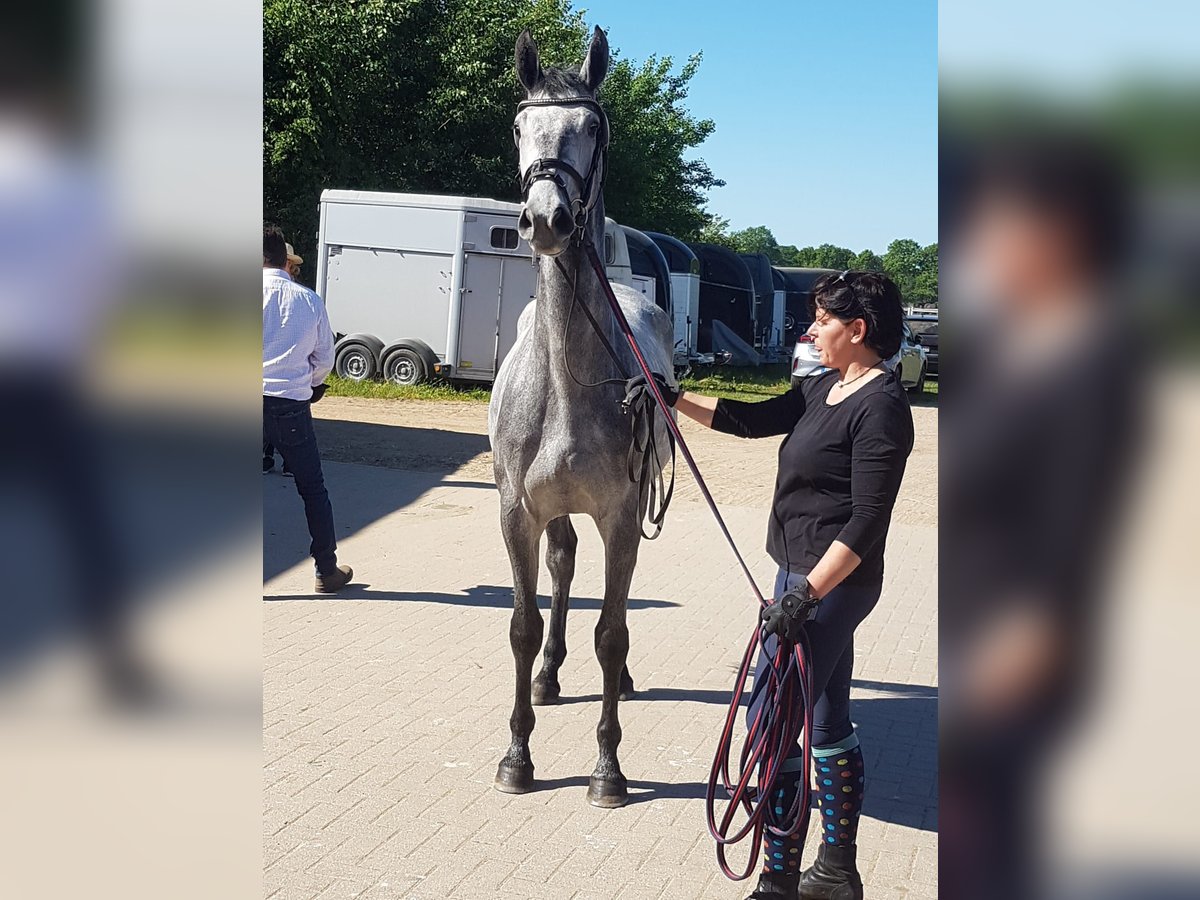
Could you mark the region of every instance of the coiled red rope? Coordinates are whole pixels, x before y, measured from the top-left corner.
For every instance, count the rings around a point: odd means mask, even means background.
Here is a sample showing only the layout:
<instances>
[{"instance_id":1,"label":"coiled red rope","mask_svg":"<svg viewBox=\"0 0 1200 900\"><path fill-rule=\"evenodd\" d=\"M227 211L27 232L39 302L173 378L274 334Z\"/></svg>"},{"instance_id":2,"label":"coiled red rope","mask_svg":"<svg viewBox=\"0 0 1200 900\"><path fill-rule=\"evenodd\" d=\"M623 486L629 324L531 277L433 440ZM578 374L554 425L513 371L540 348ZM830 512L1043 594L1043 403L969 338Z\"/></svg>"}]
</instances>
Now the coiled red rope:
<instances>
[{"instance_id":1,"label":"coiled red rope","mask_svg":"<svg viewBox=\"0 0 1200 900\"><path fill-rule=\"evenodd\" d=\"M737 674L722 734L715 754L706 790L706 815L709 831L715 841L718 863L723 873L732 880L745 880L754 871L764 833L783 836L806 832L810 816L811 733L812 729L812 680L807 642L803 639L795 644L780 638L755 688L756 710L742 745L735 776L730 767L740 705L758 651L767 652L756 615L754 631ZM643 356L627 320L616 299L592 241L585 234L582 246L606 297L618 326L628 343L670 431L697 484L735 556L761 608L768 605L734 541ZM799 780L800 787L788 809L774 804L784 764L798 742L802 746L801 770L786 777ZM726 849L751 836L752 848L746 868L738 873L727 862ZM717 822L718 784L724 791L728 803ZM743 811L746 819L735 828L739 810Z\"/></svg>"}]
</instances>

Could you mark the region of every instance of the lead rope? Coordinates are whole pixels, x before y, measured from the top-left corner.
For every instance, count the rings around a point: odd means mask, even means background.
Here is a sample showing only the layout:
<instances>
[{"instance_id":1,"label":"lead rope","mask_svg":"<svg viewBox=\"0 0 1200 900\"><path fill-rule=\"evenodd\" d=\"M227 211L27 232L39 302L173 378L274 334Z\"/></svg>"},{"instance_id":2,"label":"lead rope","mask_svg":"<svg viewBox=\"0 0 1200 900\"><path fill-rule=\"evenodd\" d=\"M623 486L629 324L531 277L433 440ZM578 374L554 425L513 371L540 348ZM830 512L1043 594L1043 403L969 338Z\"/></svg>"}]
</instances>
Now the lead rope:
<instances>
[{"instance_id":1,"label":"lead rope","mask_svg":"<svg viewBox=\"0 0 1200 900\"><path fill-rule=\"evenodd\" d=\"M781 837L807 831L810 815L810 785L812 713L813 700L809 648L805 637L795 644L780 638L755 691L763 698L742 746L736 778L731 777L730 766L733 738L741 700L753 666L756 649L766 654L765 640L756 620L754 632L748 644L735 683L722 734L715 753L706 792L706 820L715 843L720 870L731 880L746 880L754 870L764 831ZM637 344L636 339L616 299L592 241L585 235L581 242L617 322L632 351L657 406L662 412L675 446L679 448L761 608L767 605L719 510ZM774 806L771 800L784 764L798 740L802 743L801 785L789 809ZM746 868L738 875L727 862L725 849L752 835L753 847ZM715 808L718 781L723 786L729 802L718 824ZM730 833L739 807L747 813L744 825ZM588 311L598 335L602 332Z\"/></svg>"}]
</instances>

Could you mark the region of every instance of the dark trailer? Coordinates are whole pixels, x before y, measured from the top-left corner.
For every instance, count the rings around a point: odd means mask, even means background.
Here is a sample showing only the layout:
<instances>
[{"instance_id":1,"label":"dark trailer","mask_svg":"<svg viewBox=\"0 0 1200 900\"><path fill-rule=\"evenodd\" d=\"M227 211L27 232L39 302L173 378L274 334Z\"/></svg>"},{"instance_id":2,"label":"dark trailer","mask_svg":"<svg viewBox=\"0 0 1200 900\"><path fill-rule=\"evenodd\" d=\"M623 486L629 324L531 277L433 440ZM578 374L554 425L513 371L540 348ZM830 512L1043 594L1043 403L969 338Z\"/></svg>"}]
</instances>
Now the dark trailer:
<instances>
[{"instance_id":1,"label":"dark trailer","mask_svg":"<svg viewBox=\"0 0 1200 900\"><path fill-rule=\"evenodd\" d=\"M820 277L835 272L831 269L792 267L775 267L774 271L780 278L785 292L784 345L791 348L812 322L811 302L813 285Z\"/></svg>"},{"instance_id":2,"label":"dark trailer","mask_svg":"<svg viewBox=\"0 0 1200 900\"><path fill-rule=\"evenodd\" d=\"M700 262L700 281L698 349L701 353L713 353L713 330L715 322L723 323L730 332L753 352L754 340L754 314L755 292L752 275L737 253L725 247L712 244L688 243Z\"/></svg>"},{"instance_id":3,"label":"dark trailer","mask_svg":"<svg viewBox=\"0 0 1200 900\"><path fill-rule=\"evenodd\" d=\"M774 286L772 269L769 258L764 254L755 254L743 253L739 255L750 272L755 294L754 317L755 338L754 347L766 354L780 343L782 337L771 334L772 328L774 300Z\"/></svg>"},{"instance_id":4,"label":"dark trailer","mask_svg":"<svg viewBox=\"0 0 1200 900\"><path fill-rule=\"evenodd\" d=\"M656 244L644 233L629 226L622 226L626 239L632 274L653 279L655 286L654 298L656 305L665 311L669 316L673 316L672 288L669 268L665 256Z\"/></svg>"}]
</instances>

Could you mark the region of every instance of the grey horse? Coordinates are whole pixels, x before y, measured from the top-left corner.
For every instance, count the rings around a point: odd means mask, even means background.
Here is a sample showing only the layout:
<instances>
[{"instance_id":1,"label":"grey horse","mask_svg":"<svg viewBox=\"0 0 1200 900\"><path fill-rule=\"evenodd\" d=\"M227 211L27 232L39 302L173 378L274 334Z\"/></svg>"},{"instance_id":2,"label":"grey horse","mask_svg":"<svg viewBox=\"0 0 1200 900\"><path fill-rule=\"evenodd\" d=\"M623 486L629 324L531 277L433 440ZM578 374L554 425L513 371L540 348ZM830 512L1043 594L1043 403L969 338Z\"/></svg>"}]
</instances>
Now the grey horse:
<instances>
[{"instance_id":1,"label":"grey horse","mask_svg":"<svg viewBox=\"0 0 1200 900\"><path fill-rule=\"evenodd\" d=\"M527 94L513 125L526 195L517 230L536 252L539 279L535 298L519 319L517 340L497 374L489 411L489 427L500 506L501 527L513 573L514 606L509 635L517 672L511 746L500 762L495 784L503 792L524 793L534 786L529 740L535 721L533 706L555 703L559 696L558 670L566 656L565 627L578 538L568 515L585 514L594 519L605 548L605 584L602 610L595 631L595 648L603 673L602 712L598 728L599 760L589 782L588 800L595 806L618 807L627 802L627 785L618 762L618 699L632 695L633 685L625 666L629 643L626 609L646 505L627 469L632 437L629 419L622 413L623 375L580 307L590 311L629 375L639 371L593 271L573 235L578 221L596 247L603 248L605 220L602 186L608 124L594 97L608 69L609 53L606 37L597 27L579 72L542 68L535 43L527 31L516 41L516 73ZM672 326L667 314L629 287L612 286L650 367L676 387L672 366ZM552 577L551 623L541 674L531 683L532 667L543 637L543 618L537 606L538 550L543 531L547 537L547 565ZM655 412L651 434L664 460L668 437L661 412Z\"/></svg>"}]
</instances>

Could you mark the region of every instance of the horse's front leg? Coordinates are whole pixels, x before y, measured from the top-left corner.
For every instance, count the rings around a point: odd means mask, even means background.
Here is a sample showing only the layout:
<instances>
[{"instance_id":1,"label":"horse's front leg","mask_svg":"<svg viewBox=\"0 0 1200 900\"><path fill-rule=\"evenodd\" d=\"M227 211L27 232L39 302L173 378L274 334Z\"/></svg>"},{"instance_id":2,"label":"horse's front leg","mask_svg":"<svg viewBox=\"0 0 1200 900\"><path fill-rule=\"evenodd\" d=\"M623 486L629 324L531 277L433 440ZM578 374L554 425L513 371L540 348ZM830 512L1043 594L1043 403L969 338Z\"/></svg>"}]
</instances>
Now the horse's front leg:
<instances>
[{"instance_id":1,"label":"horse's front leg","mask_svg":"<svg viewBox=\"0 0 1200 900\"><path fill-rule=\"evenodd\" d=\"M549 705L558 702L561 693L558 672L567 655L566 640L566 621L569 608L570 587L574 574L578 539L569 517L562 516L551 521L546 528L547 541L546 562L552 581L552 595L550 625L543 654L543 668L533 682L532 701L534 705Z\"/></svg>"},{"instance_id":2,"label":"horse's front leg","mask_svg":"<svg viewBox=\"0 0 1200 900\"><path fill-rule=\"evenodd\" d=\"M515 664L515 702L510 722L512 741L509 749L499 763L495 784L498 790L508 793L523 793L532 790L534 785L534 770L529 749L529 738L536 722L531 700L532 667L542 640L543 620L537 605L537 557L540 532L533 519L523 508L518 498L502 499L501 526L513 573L514 606L510 627L510 642Z\"/></svg>"},{"instance_id":3,"label":"horse's front leg","mask_svg":"<svg viewBox=\"0 0 1200 900\"><path fill-rule=\"evenodd\" d=\"M622 676L628 677L626 663L629 645L626 611L633 570L636 565L640 535L638 527L636 495L632 495L630 502L598 524L605 547L605 586L603 606L595 634L596 653L603 673L602 715L597 730L599 753L598 763L589 781L588 799L592 805L608 808L623 806L628 800L627 784L618 761L617 751L622 735L618 715L618 702L622 689Z\"/></svg>"}]
</instances>

